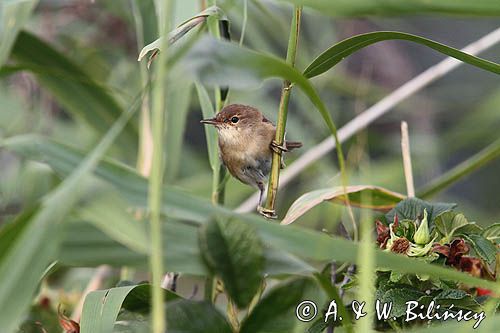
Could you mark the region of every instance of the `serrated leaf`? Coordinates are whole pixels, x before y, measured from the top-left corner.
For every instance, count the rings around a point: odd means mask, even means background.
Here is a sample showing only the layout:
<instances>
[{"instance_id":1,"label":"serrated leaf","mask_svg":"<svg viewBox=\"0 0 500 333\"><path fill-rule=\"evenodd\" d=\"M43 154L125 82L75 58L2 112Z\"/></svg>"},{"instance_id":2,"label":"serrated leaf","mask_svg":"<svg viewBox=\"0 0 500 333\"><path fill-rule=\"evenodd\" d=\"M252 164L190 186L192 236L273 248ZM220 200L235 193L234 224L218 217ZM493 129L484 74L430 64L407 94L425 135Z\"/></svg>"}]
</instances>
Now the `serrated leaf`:
<instances>
[{"instance_id":1,"label":"serrated leaf","mask_svg":"<svg viewBox=\"0 0 500 333\"><path fill-rule=\"evenodd\" d=\"M197 302L186 300L173 301L167 305L167 325L169 333L198 333L202 332L233 333L228 323L222 314L209 302Z\"/></svg>"},{"instance_id":2,"label":"serrated leaf","mask_svg":"<svg viewBox=\"0 0 500 333\"><path fill-rule=\"evenodd\" d=\"M392 208L399 202L406 197L402 194L391 191L381 187L370 185L357 185L355 186L348 186L346 190L351 205L364 208L368 208L377 210L386 211ZM346 202L346 196L343 187L332 187L334 188L317 190L304 194L293 203L280 224L286 225L292 223L308 211L318 205L325 201L344 203ZM365 196L371 196L371 201L369 205L365 204L362 199Z\"/></svg>"},{"instance_id":3,"label":"serrated leaf","mask_svg":"<svg viewBox=\"0 0 500 333\"><path fill-rule=\"evenodd\" d=\"M394 217L397 213L399 220L406 219L413 220L413 221L417 219L417 217L423 215L424 209L427 209L428 216L428 220L432 221L439 215L456 207L456 204L452 203L430 203L417 198L409 198L400 202L390 211L386 215L386 219L391 222L394 221Z\"/></svg>"},{"instance_id":4,"label":"serrated leaf","mask_svg":"<svg viewBox=\"0 0 500 333\"><path fill-rule=\"evenodd\" d=\"M472 234L470 235L463 235L464 238L469 241L469 242L480 257L489 264L493 263L495 261L497 253L497 248L491 241L480 235Z\"/></svg>"},{"instance_id":5,"label":"serrated leaf","mask_svg":"<svg viewBox=\"0 0 500 333\"><path fill-rule=\"evenodd\" d=\"M273 325L276 321L276 319L286 315L294 315L296 306L300 303L307 288L314 285L313 281L308 278L302 278L283 283L273 288L255 307L248 317L244 321L241 326L240 333L249 333L260 332L270 325Z\"/></svg>"},{"instance_id":6,"label":"serrated leaf","mask_svg":"<svg viewBox=\"0 0 500 333\"><path fill-rule=\"evenodd\" d=\"M249 304L260 287L263 279L264 258L262 244L255 231L251 226L234 219L227 221L213 220L205 225L200 231L200 249L204 260L209 270L223 281L225 289L238 307L243 308Z\"/></svg>"},{"instance_id":7,"label":"serrated leaf","mask_svg":"<svg viewBox=\"0 0 500 333\"><path fill-rule=\"evenodd\" d=\"M462 290L456 289L447 289L449 290L444 290L433 298L437 304L441 305L441 307L448 307L452 305L456 308L459 308L473 310L479 310L480 306L471 295Z\"/></svg>"},{"instance_id":8,"label":"serrated leaf","mask_svg":"<svg viewBox=\"0 0 500 333\"><path fill-rule=\"evenodd\" d=\"M457 230L468 225L468 221L463 214L454 212L444 212L437 217L434 221L435 226L439 231L445 238L447 240L444 242L449 242L455 234Z\"/></svg>"},{"instance_id":9,"label":"serrated leaf","mask_svg":"<svg viewBox=\"0 0 500 333\"><path fill-rule=\"evenodd\" d=\"M411 301L415 301L420 297L425 295L424 293L416 289L407 287L399 286L395 286L394 288L389 290L383 294L381 301L383 303L392 303L391 317L400 317L406 313L406 302Z\"/></svg>"},{"instance_id":10,"label":"serrated leaf","mask_svg":"<svg viewBox=\"0 0 500 333\"><path fill-rule=\"evenodd\" d=\"M469 223L463 226L459 227L455 230L454 234L457 235L466 234L464 235L473 234L482 234L483 232L483 228L478 225L474 222L469 222Z\"/></svg>"},{"instance_id":11,"label":"serrated leaf","mask_svg":"<svg viewBox=\"0 0 500 333\"><path fill-rule=\"evenodd\" d=\"M458 50L425 38L405 33L390 31L379 31L359 35L346 39L334 45L320 55L304 70L304 74L308 79L319 75L327 71L351 54L363 48L378 42L388 40L404 40L413 42L427 46L441 53L457 59L493 73L500 74L500 65L468 54Z\"/></svg>"},{"instance_id":12,"label":"serrated leaf","mask_svg":"<svg viewBox=\"0 0 500 333\"><path fill-rule=\"evenodd\" d=\"M493 224L484 229L483 233L482 231L482 236L486 238L491 241L498 242L500 239L500 223L496 223L494 224Z\"/></svg>"}]
</instances>

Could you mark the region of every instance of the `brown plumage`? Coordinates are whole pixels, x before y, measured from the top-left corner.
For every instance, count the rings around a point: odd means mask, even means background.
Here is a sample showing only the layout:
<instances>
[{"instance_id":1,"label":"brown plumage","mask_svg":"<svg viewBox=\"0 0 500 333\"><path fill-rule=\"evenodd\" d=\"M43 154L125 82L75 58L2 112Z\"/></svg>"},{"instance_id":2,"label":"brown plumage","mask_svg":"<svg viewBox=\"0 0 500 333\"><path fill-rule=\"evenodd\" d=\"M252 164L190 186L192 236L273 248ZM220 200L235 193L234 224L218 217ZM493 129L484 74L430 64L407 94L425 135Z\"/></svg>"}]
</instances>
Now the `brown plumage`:
<instances>
[{"instance_id":1,"label":"brown plumage","mask_svg":"<svg viewBox=\"0 0 500 333\"><path fill-rule=\"evenodd\" d=\"M276 128L269 120L264 117L260 111L253 107L239 104L226 105L214 118L202 120L202 123L214 125L218 132L218 141L220 152L220 156L224 164L232 175L242 182L257 188L260 190L260 196L259 205L260 205L267 180L269 174L271 169L272 153L273 150L271 146L275 136ZM301 142L296 142L286 141L284 147L277 147L285 151L289 151L302 146Z\"/></svg>"}]
</instances>

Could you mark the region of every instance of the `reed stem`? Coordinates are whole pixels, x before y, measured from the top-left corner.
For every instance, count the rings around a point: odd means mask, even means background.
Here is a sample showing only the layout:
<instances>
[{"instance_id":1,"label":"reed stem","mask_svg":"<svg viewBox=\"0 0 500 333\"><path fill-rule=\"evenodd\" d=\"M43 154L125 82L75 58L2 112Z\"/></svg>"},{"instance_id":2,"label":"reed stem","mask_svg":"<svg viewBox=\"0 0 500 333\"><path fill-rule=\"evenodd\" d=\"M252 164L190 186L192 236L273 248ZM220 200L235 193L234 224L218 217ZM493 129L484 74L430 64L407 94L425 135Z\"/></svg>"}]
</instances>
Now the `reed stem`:
<instances>
[{"instance_id":1,"label":"reed stem","mask_svg":"<svg viewBox=\"0 0 500 333\"><path fill-rule=\"evenodd\" d=\"M164 309L164 292L161 286L164 271L163 262L163 248L161 210L162 195L164 168L163 142L165 127L165 119L164 115L166 111L167 113L165 99L165 80L167 76L167 70L168 38L163 38L162 52L160 52L155 73L156 77L153 87L152 96L152 122L153 152L151 169L151 173L149 179L149 206L151 217L150 235L151 243L151 252L150 261L152 281L152 333L164 333L166 330L166 313ZM157 9L159 25L158 31L161 36L167 36L170 28L170 18L172 3L170 0L165 0L158 3L160 5Z\"/></svg>"},{"instance_id":2,"label":"reed stem","mask_svg":"<svg viewBox=\"0 0 500 333\"><path fill-rule=\"evenodd\" d=\"M271 171L268 186L267 196L265 206L265 210L263 214L268 217L275 217L275 205L279 183L279 176L281 164L281 155L277 152L273 152ZM283 87L279 107L278 118L275 137L275 141L279 146L283 146L285 141L284 140L289 101L291 92L293 86L289 80L284 80ZM295 65L300 28L302 10L302 6L295 6L294 15L292 19L288 44L286 59L286 61L290 66L294 67Z\"/></svg>"}]
</instances>

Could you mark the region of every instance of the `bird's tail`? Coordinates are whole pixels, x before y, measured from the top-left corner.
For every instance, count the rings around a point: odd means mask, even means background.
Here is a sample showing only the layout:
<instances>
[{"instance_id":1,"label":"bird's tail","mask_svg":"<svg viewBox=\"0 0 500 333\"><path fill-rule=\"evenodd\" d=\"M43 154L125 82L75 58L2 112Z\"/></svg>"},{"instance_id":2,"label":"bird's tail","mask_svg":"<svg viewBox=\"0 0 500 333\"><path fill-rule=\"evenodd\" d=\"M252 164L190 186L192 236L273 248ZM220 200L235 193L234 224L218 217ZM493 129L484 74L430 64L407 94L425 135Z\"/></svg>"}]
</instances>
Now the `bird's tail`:
<instances>
[{"instance_id":1,"label":"bird's tail","mask_svg":"<svg viewBox=\"0 0 500 333\"><path fill-rule=\"evenodd\" d=\"M290 151L297 148L301 148L302 147L302 143L297 141L286 141L285 146L288 151Z\"/></svg>"}]
</instances>

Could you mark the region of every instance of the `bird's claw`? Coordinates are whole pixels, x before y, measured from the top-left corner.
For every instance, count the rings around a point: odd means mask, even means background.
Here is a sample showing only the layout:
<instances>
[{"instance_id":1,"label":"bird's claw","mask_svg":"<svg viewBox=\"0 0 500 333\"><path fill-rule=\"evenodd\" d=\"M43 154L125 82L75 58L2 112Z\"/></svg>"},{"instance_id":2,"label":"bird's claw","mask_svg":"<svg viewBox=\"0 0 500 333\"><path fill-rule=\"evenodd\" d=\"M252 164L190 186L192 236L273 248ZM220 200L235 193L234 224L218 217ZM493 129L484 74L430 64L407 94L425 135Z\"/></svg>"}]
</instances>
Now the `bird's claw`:
<instances>
[{"instance_id":1,"label":"bird's claw","mask_svg":"<svg viewBox=\"0 0 500 333\"><path fill-rule=\"evenodd\" d=\"M277 219L277 215L274 209L268 209L259 205L257 208L258 213L268 219Z\"/></svg>"},{"instance_id":2,"label":"bird's claw","mask_svg":"<svg viewBox=\"0 0 500 333\"><path fill-rule=\"evenodd\" d=\"M276 153L281 155L284 152L289 152L289 151L285 145L280 145L274 140L272 140L270 146L271 150L272 150Z\"/></svg>"}]
</instances>

